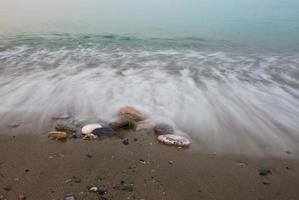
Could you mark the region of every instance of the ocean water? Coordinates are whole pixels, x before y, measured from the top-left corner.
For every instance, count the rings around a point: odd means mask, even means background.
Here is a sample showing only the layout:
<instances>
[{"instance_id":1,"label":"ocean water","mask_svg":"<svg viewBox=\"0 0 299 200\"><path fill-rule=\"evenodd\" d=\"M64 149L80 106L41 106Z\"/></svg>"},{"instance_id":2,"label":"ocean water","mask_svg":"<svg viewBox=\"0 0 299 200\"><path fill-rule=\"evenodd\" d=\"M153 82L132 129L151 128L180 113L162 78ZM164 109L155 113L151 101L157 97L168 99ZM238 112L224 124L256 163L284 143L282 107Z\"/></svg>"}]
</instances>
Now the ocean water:
<instances>
[{"instance_id":1,"label":"ocean water","mask_svg":"<svg viewBox=\"0 0 299 200\"><path fill-rule=\"evenodd\" d=\"M106 0L102 1L90 0L36 1L0 0L0 126L5 133L25 132L44 133L49 126L52 116L58 113L68 113L79 118L93 118L108 122L116 118L115 114L121 106L130 105L145 111L150 119L171 124L178 130L176 134L182 134L191 139L193 148L198 150L209 149L219 152L258 153L277 153L287 151L299 151L299 1L291 0L258 1L190 0L185 1L155 0L149 2L133 0ZM11 131L7 127L7 123L19 122L22 126Z\"/></svg>"}]
</instances>

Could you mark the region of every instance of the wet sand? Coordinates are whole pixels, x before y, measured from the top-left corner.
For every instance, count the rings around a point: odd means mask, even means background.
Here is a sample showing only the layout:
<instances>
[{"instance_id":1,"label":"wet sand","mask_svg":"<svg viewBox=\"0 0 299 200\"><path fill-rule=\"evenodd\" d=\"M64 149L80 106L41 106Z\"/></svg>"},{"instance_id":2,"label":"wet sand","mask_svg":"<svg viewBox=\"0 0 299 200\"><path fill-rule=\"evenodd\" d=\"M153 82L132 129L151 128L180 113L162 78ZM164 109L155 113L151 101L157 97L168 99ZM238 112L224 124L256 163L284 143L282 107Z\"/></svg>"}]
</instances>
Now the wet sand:
<instances>
[{"instance_id":1,"label":"wet sand","mask_svg":"<svg viewBox=\"0 0 299 200\"><path fill-rule=\"evenodd\" d=\"M77 199L86 199L90 200L105 199L121 200L126 199L151 200L155 199L184 200L211 200L215 199L240 200L249 200L253 199L260 200L293 200L298 199L299 193L299 161L298 156L291 152L280 158L223 155L211 153L204 153L190 149L181 149L157 143L154 136L143 133L126 133L125 138L129 138L129 145L122 144L123 139L116 138L91 141L86 141L79 139L73 139L62 142L50 140L45 135L37 136L32 135L0 136L0 199L6 199L10 200L17 199L18 193L25 193L28 200L63 200L66 194L72 192ZM106 194L100 197L97 193L88 192L88 185L101 186L106 186L108 190ZM272 173L265 176L259 176L259 170L262 166L271 169Z\"/></svg>"}]
</instances>

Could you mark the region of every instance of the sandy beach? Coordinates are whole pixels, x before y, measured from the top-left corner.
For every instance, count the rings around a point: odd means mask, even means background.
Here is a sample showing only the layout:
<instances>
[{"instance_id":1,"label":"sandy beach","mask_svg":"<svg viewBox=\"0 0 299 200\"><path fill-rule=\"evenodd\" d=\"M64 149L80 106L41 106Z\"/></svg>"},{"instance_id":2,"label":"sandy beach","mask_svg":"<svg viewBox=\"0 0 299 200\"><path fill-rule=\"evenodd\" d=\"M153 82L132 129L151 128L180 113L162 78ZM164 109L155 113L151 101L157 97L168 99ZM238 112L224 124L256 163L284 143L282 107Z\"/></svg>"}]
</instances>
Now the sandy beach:
<instances>
[{"instance_id":1,"label":"sandy beach","mask_svg":"<svg viewBox=\"0 0 299 200\"><path fill-rule=\"evenodd\" d=\"M298 169L299 163L298 156L291 152L287 152L285 157L281 158L237 156L213 153L204 153L190 149L182 149L168 146L158 143L154 135L141 132L125 132L122 138L113 137L90 141L72 139L62 142L48 139L46 135L1 135L0 140L0 199L14 200L18 198L19 193L24 193L28 200L63 200L68 193L72 193L77 199L86 199L90 200L105 199L121 200L126 199L150 200L154 199L185 200L197 199L258 200L294 200L298 198L299 176ZM104 187L107 192L103 195L87 191L89 186ZM262 166L271 170L271 174L260 176L259 170ZM129 145L122 144L125 138L129 138Z\"/></svg>"}]
</instances>

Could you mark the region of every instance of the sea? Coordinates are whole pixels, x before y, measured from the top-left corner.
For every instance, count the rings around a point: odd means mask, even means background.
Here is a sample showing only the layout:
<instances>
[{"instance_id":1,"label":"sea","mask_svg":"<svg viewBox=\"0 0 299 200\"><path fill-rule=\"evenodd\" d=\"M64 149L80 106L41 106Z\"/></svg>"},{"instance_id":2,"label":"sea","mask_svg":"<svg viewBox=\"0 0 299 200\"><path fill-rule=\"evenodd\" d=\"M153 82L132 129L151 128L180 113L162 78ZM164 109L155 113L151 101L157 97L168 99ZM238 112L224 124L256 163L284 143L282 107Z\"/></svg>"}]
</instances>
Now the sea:
<instances>
[{"instance_id":1,"label":"sea","mask_svg":"<svg viewBox=\"0 0 299 200\"><path fill-rule=\"evenodd\" d=\"M0 120L1 134L27 133L42 134L49 128L52 116L58 113L67 113L78 118L90 118L108 122L116 119L117 110L123 106L133 106L145 112L149 120L171 124L176 130L176 134L187 136L192 142L192 148L196 150L210 149L214 152L273 154L299 151L299 0L294 0L153 0L149 1L137 0L28 0L0 0ZM12 130L6 126L11 123L18 123L22 126Z\"/></svg>"}]
</instances>

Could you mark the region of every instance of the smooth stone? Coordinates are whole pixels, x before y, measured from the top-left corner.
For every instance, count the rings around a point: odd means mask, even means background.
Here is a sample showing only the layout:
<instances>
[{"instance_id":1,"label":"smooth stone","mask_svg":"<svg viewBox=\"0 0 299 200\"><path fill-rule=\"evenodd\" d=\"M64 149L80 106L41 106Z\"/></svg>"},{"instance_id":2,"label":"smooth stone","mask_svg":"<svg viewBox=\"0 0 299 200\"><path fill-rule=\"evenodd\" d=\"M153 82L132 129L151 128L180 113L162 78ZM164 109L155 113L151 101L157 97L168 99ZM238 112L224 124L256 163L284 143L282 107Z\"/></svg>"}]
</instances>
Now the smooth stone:
<instances>
[{"instance_id":1,"label":"smooth stone","mask_svg":"<svg viewBox=\"0 0 299 200\"><path fill-rule=\"evenodd\" d=\"M64 123L57 123L55 126L55 130L58 131L65 132L69 134L71 134L77 132L77 128L71 125Z\"/></svg>"},{"instance_id":2,"label":"smooth stone","mask_svg":"<svg viewBox=\"0 0 299 200\"><path fill-rule=\"evenodd\" d=\"M128 106L124 107L123 107L118 111L118 115L121 117L123 117L136 121L140 121L144 120L145 116L145 114L144 113L139 111L132 107Z\"/></svg>"},{"instance_id":3,"label":"smooth stone","mask_svg":"<svg viewBox=\"0 0 299 200\"><path fill-rule=\"evenodd\" d=\"M67 196L65 198L65 200L75 200L75 198L73 194L71 193L67 194Z\"/></svg>"},{"instance_id":4,"label":"smooth stone","mask_svg":"<svg viewBox=\"0 0 299 200\"><path fill-rule=\"evenodd\" d=\"M136 122L132 120L128 119L127 119L121 118L123 119L120 119L117 121L109 123L109 126L114 129L135 129L136 125Z\"/></svg>"},{"instance_id":5,"label":"smooth stone","mask_svg":"<svg viewBox=\"0 0 299 200\"><path fill-rule=\"evenodd\" d=\"M56 131L52 131L48 133L48 137L52 139L56 139L61 140L67 139L68 136L66 132Z\"/></svg>"},{"instance_id":6,"label":"smooth stone","mask_svg":"<svg viewBox=\"0 0 299 200\"><path fill-rule=\"evenodd\" d=\"M92 131L93 134L99 136L110 136L114 135L115 131L111 128L107 127L103 127L101 128L97 128Z\"/></svg>"},{"instance_id":7,"label":"smooth stone","mask_svg":"<svg viewBox=\"0 0 299 200\"><path fill-rule=\"evenodd\" d=\"M103 127L99 124L87 124L89 125L85 125L82 129L81 132L84 134L88 134L93 133L91 132L97 128L101 128Z\"/></svg>"},{"instance_id":8,"label":"smooth stone","mask_svg":"<svg viewBox=\"0 0 299 200\"><path fill-rule=\"evenodd\" d=\"M272 174L272 171L270 169L263 167L259 169L259 175L261 176L265 176L269 174Z\"/></svg>"},{"instance_id":9,"label":"smooth stone","mask_svg":"<svg viewBox=\"0 0 299 200\"><path fill-rule=\"evenodd\" d=\"M173 127L165 123L159 123L161 124L157 124L154 128L154 130L157 135L161 135L172 134L174 133L174 131Z\"/></svg>"},{"instance_id":10,"label":"smooth stone","mask_svg":"<svg viewBox=\"0 0 299 200\"><path fill-rule=\"evenodd\" d=\"M73 133L72 136L72 138L76 139L80 139L84 137L85 136L81 133Z\"/></svg>"},{"instance_id":11,"label":"smooth stone","mask_svg":"<svg viewBox=\"0 0 299 200\"><path fill-rule=\"evenodd\" d=\"M91 133L87 134L83 137L83 140L93 140L99 138L97 136Z\"/></svg>"},{"instance_id":12,"label":"smooth stone","mask_svg":"<svg viewBox=\"0 0 299 200\"><path fill-rule=\"evenodd\" d=\"M189 146L191 143L188 139L182 136L175 135L171 134L167 134L165 135L159 135L157 139L158 139L158 141L168 145L172 145L176 146L185 147Z\"/></svg>"},{"instance_id":13,"label":"smooth stone","mask_svg":"<svg viewBox=\"0 0 299 200\"><path fill-rule=\"evenodd\" d=\"M92 187L91 187L87 190L90 192L98 192L98 188L94 186Z\"/></svg>"},{"instance_id":14,"label":"smooth stone","mask_svg":"<svg viewBox=\"0 0 299 200\"><path fill-rule=\"evenodd\" d=\"M155 125L155 124L154 122L146 121L141 121L137 123L136 127L136 131L141 131L143 130L148 131L152 131L154 129Z\"/></svg>"},{"instance_id":15,"label":"smooth stone","mask_svg":"<svg viewBox=\"0 0 299 200\"><path fill-rule=\"evenodd\" d=\"M65 120L70 118L70 115L68 114L58 114L60 115L56 115L51 118L54 120Z\"/></svg>"}]
</instances>

